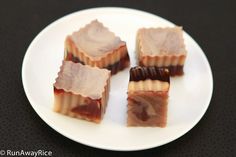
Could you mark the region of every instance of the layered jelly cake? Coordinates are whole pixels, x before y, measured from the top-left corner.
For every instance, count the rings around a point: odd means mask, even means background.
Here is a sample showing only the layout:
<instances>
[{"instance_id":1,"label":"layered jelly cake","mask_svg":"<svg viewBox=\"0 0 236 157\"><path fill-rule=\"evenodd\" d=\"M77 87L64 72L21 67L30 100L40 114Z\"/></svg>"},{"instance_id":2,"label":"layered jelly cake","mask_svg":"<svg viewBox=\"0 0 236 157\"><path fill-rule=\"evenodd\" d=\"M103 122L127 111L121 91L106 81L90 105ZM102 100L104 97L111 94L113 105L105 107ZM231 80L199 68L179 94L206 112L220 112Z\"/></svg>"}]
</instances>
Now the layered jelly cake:
<instances>
[{"instance_id":1,"label":"layered jelly cake","mask_svg":"<svg viewBox=\"0 0 236 157\"><path fill-rule=\"evenodd\" d=\"M167 122L167 114L168 98L168 94L170 83L170 78L168 69L164 68L158 68L154 66L150 67L142 67L138 66L130 69L130 78L128 86L128 98L127 123L128 126L143 126L148 127L146 126L157 127L165 127Z\"/></svg>"},{"instance_id":2,"label":"layered jelly cake","mask_svg":"<svg viewBox=\"0 0 236 157\"><path fill-rule=\"evenodd\" d=\"M68 61L78 62L82 64L99 67L100 68L105 68L111 70L111 74L115 74L119 71L124 69L130 65L130 61L127 49L126 43L118 37L101 23L97 20L93 20L93 21L71 35L67 36L65 43L65 53L64 58Z\"/></svg>"},{"instance_id":3,"label":"layered jelly cake","mask_svg":"<svg viewBox=\"0 0 236 157\"><path fill-rule=\"evenodd\" d=\"M87 65L83 65L79 63L75 63L70 61L64 61L61 67L55 82L54 85L54 111L73 117L99 123L102 119L105 112L109 95L110 83L110 77L111 75L109 70L105 69L101 69L96 67L92 67Z\"/></svg>"},{"instance_id":4,"label":"layered jelly cake","mask_svg":"<svg viewBox=\"0 0 236 157\"><path fill-rule=\"evenodd\" d=\"M185 74L184 73L183 69L187 53L184 42L183 33L182 27L168 27L164 28L142 28L138 30L136 40L136 50L137 54L138 62L140 66L155 66L164 68L168 68L171 76L181 75Z\"/></svg>"}]
</instances>

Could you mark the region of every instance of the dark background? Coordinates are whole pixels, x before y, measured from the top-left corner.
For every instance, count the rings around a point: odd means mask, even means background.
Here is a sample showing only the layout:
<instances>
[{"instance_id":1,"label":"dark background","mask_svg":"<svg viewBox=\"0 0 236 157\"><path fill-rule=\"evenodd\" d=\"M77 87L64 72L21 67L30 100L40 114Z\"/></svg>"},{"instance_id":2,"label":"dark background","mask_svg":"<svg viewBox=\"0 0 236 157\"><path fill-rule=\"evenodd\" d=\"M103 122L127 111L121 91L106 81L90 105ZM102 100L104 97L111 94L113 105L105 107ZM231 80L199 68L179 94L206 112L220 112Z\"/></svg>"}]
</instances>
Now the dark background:
<instances>
[{"instance_id":1,"label":"dark background","mask_svg":"<svg viewBox=\"0 0 236 157\"><path fill-rule=\"evenodd\" d=\"M188 0L184 1L177 0L169 1L143 1L135 0L125 1L108 0L104 1L88 0L84 1L78 0L66 1L58 1L54 0L42 1L23 0L17 1L5 1L1 0L0 5L0 86L0 149L25 150L39 150L37 149L51 150L56 157L63 156L77 156L81 157L98 156L179 156L235 156L236 152L236 100L235 102L236 87L236 5L235 1L202 1L196 0L192 1ZM40 119L29 103L24 92L21 79L21 67L23 58L27 48L35 36L46 26L55 20L67 14L83 9L103 6L115 6L135 8L153 13L184 27L185 31L189 33L199 44L205 53L211 65L214 81L214 90L212 99L209 108L204 116L198 124L189 132L179 139L163 146L143 151L129 152L119 152L102 150L93 148L79 144L68 139L56 132Z\"/></svg>"}]
</instances>

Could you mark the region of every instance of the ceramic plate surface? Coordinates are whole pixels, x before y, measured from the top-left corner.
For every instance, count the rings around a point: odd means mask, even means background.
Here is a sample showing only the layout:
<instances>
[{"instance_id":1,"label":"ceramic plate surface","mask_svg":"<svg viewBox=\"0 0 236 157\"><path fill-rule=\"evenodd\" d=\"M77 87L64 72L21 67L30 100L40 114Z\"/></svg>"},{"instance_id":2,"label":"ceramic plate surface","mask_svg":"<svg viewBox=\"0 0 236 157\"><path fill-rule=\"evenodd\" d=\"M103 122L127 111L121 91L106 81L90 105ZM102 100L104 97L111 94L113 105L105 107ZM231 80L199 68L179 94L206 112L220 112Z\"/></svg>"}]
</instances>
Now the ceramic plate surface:
<instances>
[{"instance_id":1,"label":"ceramic plate surface","mask_svg":"<svg viewBox=\"0 0 236 157\"><path fill-rule=\"evenodd\" d=\"M79 29L92 20L97 19L127 43L128 50L131 60L131 66L136 66L135 55L135 40L137 30L142 27L158 27L175 26L171 22L152 14L137 10L122 8L94 8L73 13L62 18L54 22L41 31L35 38L30 45L24 58L22 69L22 79L25 92L32 106L38 115L51 127L61 134L73 140L86 145L102 149L128 151L135 150L141 150L156 147L172 141L182 136L197 124L204 114L208 107L211 99L213 88L213 81L211 69L207 59L204 53L195 41L186 33L184 33L185 44L188 52L184 70L186 75L179 77L171 78L171 86L169 94L168 119L166 128L136 127L126 127L127 88L129 76L129 68L128 68L112 77L110 96L105 116L100 125L69 117L53 112L52 108L54 99L53 92L53 84L63 60L64 46L64 41L66 36Z\"/></svg>"}]
</instances>

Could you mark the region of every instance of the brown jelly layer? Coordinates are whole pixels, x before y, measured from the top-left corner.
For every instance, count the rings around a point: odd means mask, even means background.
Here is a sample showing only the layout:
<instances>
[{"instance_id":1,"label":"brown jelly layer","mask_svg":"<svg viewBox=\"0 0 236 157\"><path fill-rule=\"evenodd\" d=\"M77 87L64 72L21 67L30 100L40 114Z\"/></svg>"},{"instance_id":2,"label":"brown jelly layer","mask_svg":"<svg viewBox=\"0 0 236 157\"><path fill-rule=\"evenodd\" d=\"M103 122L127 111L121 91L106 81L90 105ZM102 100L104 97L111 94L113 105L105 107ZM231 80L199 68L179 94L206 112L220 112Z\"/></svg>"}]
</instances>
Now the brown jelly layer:
<instances>
[{"instance_id":1,"label":"brown jelly layer","mask_svg":"<svg viewBox=\"0 0 236 157\"><path fill-rule=\"evenodd\" d=\"M71 112L73 112L81 116L81 117L89 119L95 121L100 121L101 117L101 102L100 98L99 100L92 100L88 98L88 99L85 100L87 101L85 104L81 104L71 109Z\"/></svg>"},{"instance_id":2,"label":"brown jelly layer","mask_svg":"<svg viewBox=\"0 0 236 157\"><path fill-rule=\"evenodd\" d=\"M84 104L79 104L75 107L69 110L72 112L78 114L81 118L86 119L97 122L101 120L102 111L101 108L101 99L94 100L87 97L85 100ZM66 92L62 89L58 89L54 87L54 93L57 94L62 94Z\"/></svg>"},{"instance_id":3,"label":"brown jelly layer","mask_svg":"<svg viewBox=\"0 0 236 157\"><path fill-rule=\"evenodd\" d=\"M166 68L160 68L153 66L147 67L135 66L137 67L132 67L130 70L130 81L137 81L149 79L154 80L158 80L166 82L170 83L169 72Z\"/></svg>"},{"instance_id":4,"label":"brown jelly layer","mask_svg":"<svg viewBox=\"0 0 236 157\"><path fill-rule=\"evenodd\" d=\"M54 93L57 94L61 94L65 92L63 89L57 89L55 86L54 88Z\"/></svg>"},{"instance_id":5,"label":"brown jelly layer","mask_svg":"<svg viewBox=\"0 0 236 157\"><path fill-rule=\"evenodd\" d=\"M130 62L129 64L129 56L127 52L127 55L122 58L118 61L111 65L106 66L108 67L103 67L111 71L112 76L113 75L129 66ZM72 61L76 63L80 63L84 65L86 64L77 57L72 54L73 53L67 52L67 54L65 60L70 61Z\"/></svg>"},{"instance_id":6,"label":"brown jelly layer","mask_svg":"<svg viewBox=\"0 0 236 157\"><path fill-rule=\"evenodd\" d=\"M183 65L178 65L174 66L170 65L172 66L160 67L161 68L167 68L169 71L170 76L180 76L184 74L183 67ZM141 61L140 63L139 61L139 65L142 66L144 66Z\"/></svg>"},{"instance_id":7,"label":"brown jelly layer","mask_svg":"<svg viewBox=\"0 0 236 157\"><path fill-rule=\"evenodd\" d=\"M180 76L184 74L183 70L183 66L179 65L175 66L171 66L165 67L169 69L170 75L171 76Z\"/></svg>"}]
</instances>

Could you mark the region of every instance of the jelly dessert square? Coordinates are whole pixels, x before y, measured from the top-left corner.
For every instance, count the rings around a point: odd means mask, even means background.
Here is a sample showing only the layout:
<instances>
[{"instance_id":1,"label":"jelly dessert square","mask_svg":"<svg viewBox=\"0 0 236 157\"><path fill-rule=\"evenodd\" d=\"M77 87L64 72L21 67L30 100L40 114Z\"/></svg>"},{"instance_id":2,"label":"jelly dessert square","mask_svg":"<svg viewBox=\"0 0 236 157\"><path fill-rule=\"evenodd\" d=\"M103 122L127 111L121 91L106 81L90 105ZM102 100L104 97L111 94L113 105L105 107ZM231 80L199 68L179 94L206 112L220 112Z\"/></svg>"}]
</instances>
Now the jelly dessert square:
<instances>
[{"instance_id":1,"label":"jelly dessert square","mask_svg":"<svg viewBox=\"0 0 236 157\"><path fill-rule=\"evenodd\" d=\"M163 68L151 67L142 67L138 66L130 69L130 80L128 86L128 108L127 115L128 113L127 124L129 126L144 126L161 127L165 127L167 122L167 112L168 98L168 94L170 83L169 73L168 69Z\"/></svg>"},{"instance_id":2,"label":"jelly dessert square","mask_svg":"<svg viewBox=\"0 0 236 157\"><path fill-rule=\"evenodd\" d=\"M55 82L54 85L54 111L73 117L99 123L102 119L105 112L109 95L110 81L110 72L106 69L102 69L95 67L91 67L87 65L83 65L79 63L75 63L70 61L64 61L61 67Z\"/></svg>"},{"instance_id":3,"label":"jelly dessert square","mask_svg":"<svg viewBox=\"0 0 236 157\"><path fill-rule=\"evenodd\" d=\"M164 68L168 68L171 76L181 75L185 74L184 73L183 69L186 57L187 51L186 52L183 36L183 32L182 27L177 27L169 28L171 27L167 27L165 28L143 28L138 30L136 41L136 50L138 58L138 62L140 66L155 66Z\"/></svg>"},{"instance_id":4,"label":"jelly dessert square","mask_svg":"<svg viewBox=\"0 0 236 157\"><path fill-rule=\"evenodd\" d=\"M87 65L94 66L101 68L105 68L111 70L111 74L115 74L120 71L124 69L130 65L130 62L128 53L126 43L123 41L107 28L103 26L104 25L97 20L95 20L79 30L68 36L65 41L65 60L76 62Z\"/></svg>"}]
</instances>

